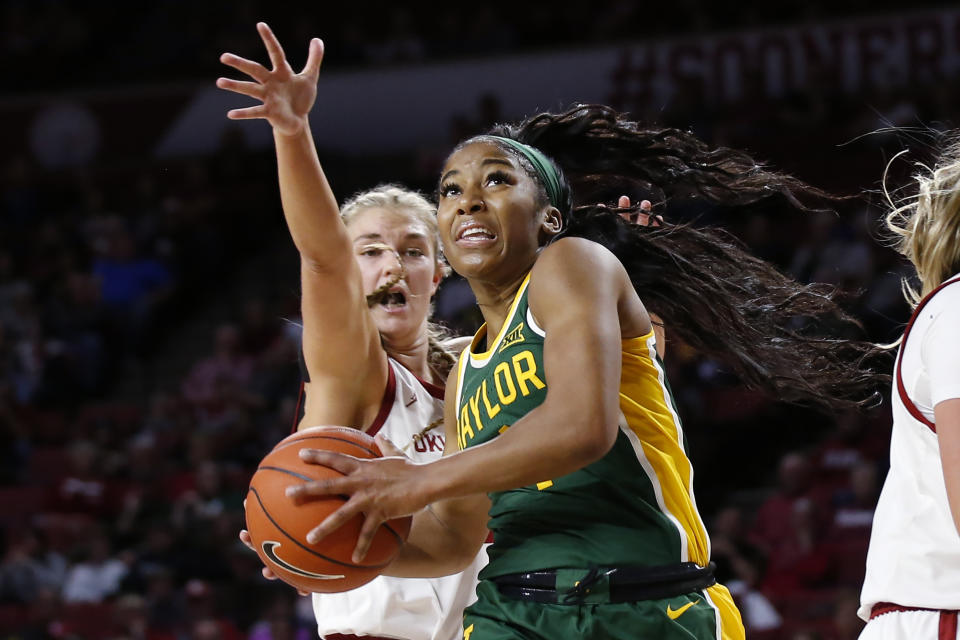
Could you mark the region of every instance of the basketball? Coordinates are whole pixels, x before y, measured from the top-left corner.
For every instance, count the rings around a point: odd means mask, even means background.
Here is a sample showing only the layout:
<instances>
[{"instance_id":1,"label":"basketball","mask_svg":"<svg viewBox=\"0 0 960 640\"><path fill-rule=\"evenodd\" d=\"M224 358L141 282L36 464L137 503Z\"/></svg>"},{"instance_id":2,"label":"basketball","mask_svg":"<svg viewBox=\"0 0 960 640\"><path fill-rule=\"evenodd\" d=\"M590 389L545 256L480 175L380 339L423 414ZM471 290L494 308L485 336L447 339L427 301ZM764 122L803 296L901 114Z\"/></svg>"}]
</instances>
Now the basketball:
<instances>
[{"instance_id":1,"label":"basketball","mask_svg":"<svg viewBox=\"0 0 960 640\"><path fill-rule=\"evenodd\" d=\"M381 525L375 535L365 559L358 565L351 560L364 517L359 514L315 545L306 542L306 534L346 501L343 496L327 496L298 505L284 493L288 486L341 475L336 470L302 461L298 452L304 448L320 449L368 459L382 456L373 438L359 430L345 427L315 427L289 436L282 440L261 461L250 482L246 502L246 523L254 548L263 562L278 578L303 591L326 593L347 591L367 583L381 573L392 560L409 534L412 518L407 517L389 521Z\"/></svg>"}]
</instances>

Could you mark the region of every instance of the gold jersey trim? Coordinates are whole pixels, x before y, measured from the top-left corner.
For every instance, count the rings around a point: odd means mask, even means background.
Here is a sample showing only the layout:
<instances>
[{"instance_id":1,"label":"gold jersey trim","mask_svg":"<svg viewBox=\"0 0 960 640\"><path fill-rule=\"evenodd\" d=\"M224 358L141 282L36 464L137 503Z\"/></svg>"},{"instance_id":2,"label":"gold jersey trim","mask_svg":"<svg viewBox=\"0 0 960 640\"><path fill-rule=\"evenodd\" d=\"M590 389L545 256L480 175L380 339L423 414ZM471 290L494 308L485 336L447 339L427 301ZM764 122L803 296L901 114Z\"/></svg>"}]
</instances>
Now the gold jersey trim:
<instances>
[{"instance_id":1,"label":"gold jersey trim","mask_svg":"<svg viewBox=\"0 0 960 640\"><path fill-rule=\"evenodd\" d=\"M647 335L623 341L623 370L620 386L620 406L623 419L621 428L633 447L639 463L644 470L653 487L659 508L676 527L681 541L681 561L692 561L704 566L710 559L710 541L697 508L693 488L693 469L684 447L683 431L679 417L675 412L663 369L657 359L653 331Z\"/></svg>"},{"instance_id":2,"label":"gold jersey trim","mask_svg":"<svg viewBox=\"0 0 960 640\"><path fill-rule=\"evenodd\" d=\"M513 322L516 309L529 284L530 278L529 271L515 295L504 321L495 340L485 352L473 353L487 333L487 326L485 322L478 330L470 346L464 353L468 354L471 364L478 369L485 366L496 352Z\"/></svg>"}]
</instances>

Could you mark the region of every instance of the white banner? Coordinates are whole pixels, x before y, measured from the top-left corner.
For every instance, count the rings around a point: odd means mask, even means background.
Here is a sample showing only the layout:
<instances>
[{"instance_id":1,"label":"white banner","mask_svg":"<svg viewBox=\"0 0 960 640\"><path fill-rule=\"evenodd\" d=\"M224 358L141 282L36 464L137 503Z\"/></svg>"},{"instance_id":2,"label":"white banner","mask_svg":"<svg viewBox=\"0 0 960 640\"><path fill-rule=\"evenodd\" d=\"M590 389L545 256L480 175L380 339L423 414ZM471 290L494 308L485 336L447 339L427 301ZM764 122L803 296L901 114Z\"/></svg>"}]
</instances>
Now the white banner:
<instances>
[{"instance_id":1,"label":"white banner","mask_svg":"<svg viewBox=\"0 0 960 640\"><path fill-rule=\"evenodd\" d=\"M643 115L667 109L681 87L708 106L748 98L775 98L795 89L814 88L818 91L854 94L878 89L951 81L960 70L960 10L949 9L857 20L827 25L811 25L612 46L591 50L508 57L394 69L346 73L321 72L318 101L310 120L320 147L354 154L391 153L449 142L451 120L459 114L472 115L482 95L491 93L499 99L503 118L514 119L546 109L559 109L575 101L605 103ZM200 91L155 147L159 155L209 152L216 147L225 126L239 125L252 147L271 144L270 126L263 122L228 122L225 111L252 102L214 87Z\"/></svg>"}]
</instances>

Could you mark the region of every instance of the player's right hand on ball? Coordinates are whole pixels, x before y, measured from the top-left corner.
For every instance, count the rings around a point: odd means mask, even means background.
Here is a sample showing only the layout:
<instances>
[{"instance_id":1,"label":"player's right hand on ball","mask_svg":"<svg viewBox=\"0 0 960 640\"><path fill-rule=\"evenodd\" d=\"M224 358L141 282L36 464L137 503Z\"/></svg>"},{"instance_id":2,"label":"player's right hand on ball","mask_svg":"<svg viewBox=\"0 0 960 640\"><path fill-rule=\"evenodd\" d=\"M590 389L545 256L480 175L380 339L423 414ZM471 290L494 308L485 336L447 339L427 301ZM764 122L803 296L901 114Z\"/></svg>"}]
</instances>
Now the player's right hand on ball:
<instances>
[{"instance_id":1,"label":"player's right hand on ball","mask_svg":"<svg viewBox=\"0 0 960 640\"><path fill-rule=\"evenodd\" d=\"M307 544L317 545L324 538L358 515L364 518L351 560L356 565L363 561L378 529L386 521L409 516L426 507L430 500L427 493L430 486L425 480L420 465L404 457L393 455L377 458L358 458L334 451L301 448L298 455L304 462L327 467L339 473L327 477L289 486L285 493L296 505L330 496L345 496L347 500L306 535ZM391 454L400 450L383 443L384 453Z\"/></svg>"},{"instance_id":2,"label":"player's right hand on ball","mask_svg":"<svg viewBox=\"0 0 960 640\"><path fill-rule=\"evenodd\" d=\"M251 119L262 118L268 120L276 132L285 135L295 135L307 127L307 117L316 99L318 75L324 51L322 41L316 37L310 41L307 61L301 73L294 73L277 38L266 23L259 22L257 28L267 50L273 68L269 70L259 63L228 53L221 54L221 62L251 77L253 81L240 81L222 77L217 79L216 85L220 88L261 100L261 105L230 110L226 115L231 119Z\"/></svg>"}]
</instances>

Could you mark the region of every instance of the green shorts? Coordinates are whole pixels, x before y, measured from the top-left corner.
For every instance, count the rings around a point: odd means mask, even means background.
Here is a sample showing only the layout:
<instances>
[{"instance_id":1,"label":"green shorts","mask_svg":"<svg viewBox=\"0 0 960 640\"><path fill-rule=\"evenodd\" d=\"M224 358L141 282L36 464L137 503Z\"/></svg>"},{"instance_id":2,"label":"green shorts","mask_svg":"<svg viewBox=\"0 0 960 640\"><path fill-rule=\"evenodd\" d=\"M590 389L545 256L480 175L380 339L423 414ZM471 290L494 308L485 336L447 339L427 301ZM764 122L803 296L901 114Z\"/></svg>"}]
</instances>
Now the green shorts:
<instances>
[{"instance_id":1,"label":"green shorts","mask_svg":"<svg viewBox=\"0 0 960 640\"><path fill-rule=\"evenodd\" d=\"M743 640L744 630L739 614L726 588L718 584L701 591L666 599L619 603L587 602L583 604L547 604L511 598L502 594L494 583L484 580L477 587L478 601L466 609L464 617L464 640L549 640L586 638L592 640L632 640L651 638L670 640Z\"/></svg>"}]
</instances>

